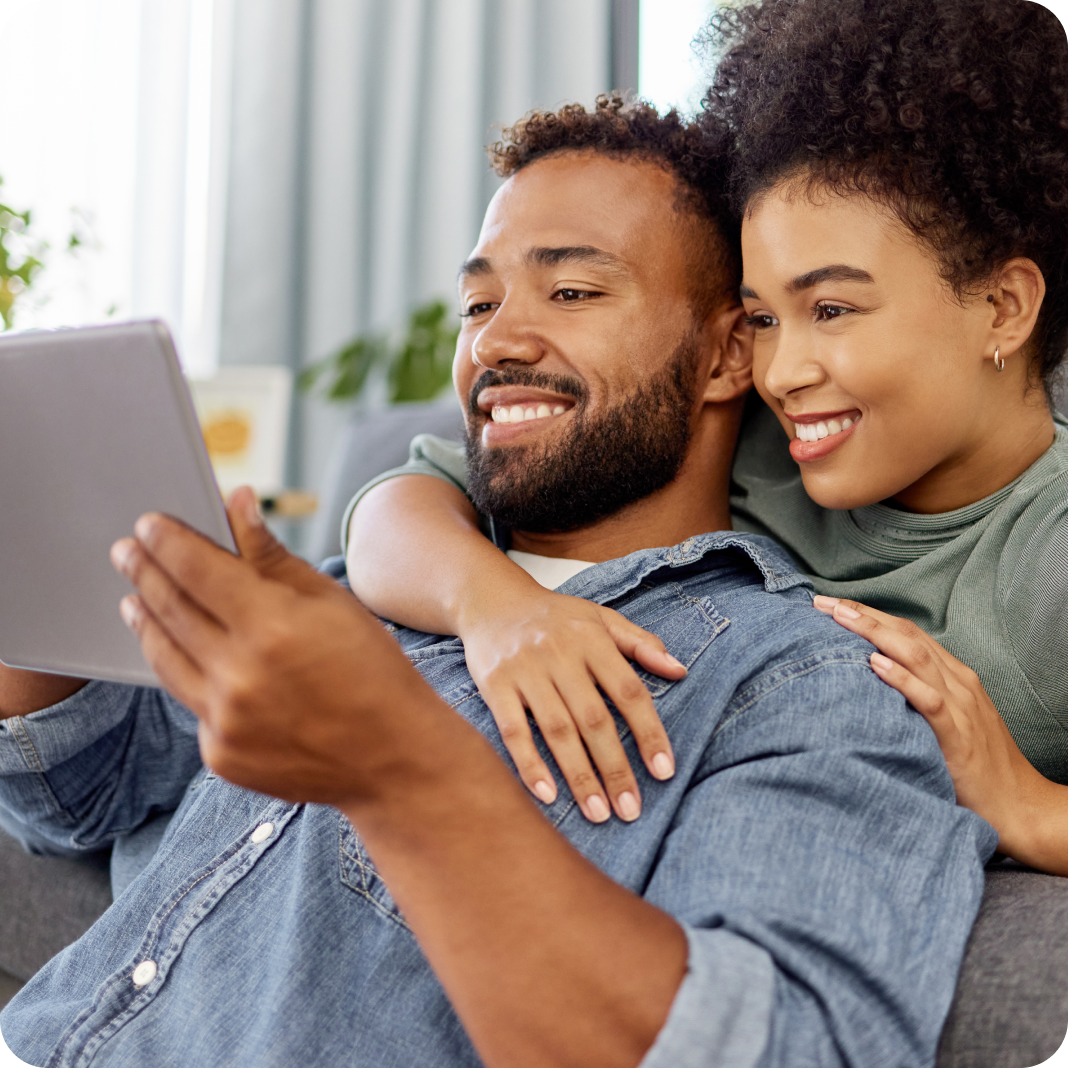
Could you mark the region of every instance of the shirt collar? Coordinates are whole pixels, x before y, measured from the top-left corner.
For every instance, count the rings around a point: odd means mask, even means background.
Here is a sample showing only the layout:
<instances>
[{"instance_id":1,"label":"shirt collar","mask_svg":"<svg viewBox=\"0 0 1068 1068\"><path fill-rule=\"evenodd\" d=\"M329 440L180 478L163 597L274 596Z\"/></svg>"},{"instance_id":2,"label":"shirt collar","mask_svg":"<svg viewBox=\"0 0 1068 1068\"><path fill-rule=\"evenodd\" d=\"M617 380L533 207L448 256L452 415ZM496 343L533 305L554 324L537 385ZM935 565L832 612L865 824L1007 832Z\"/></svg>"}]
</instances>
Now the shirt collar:
<instances>
[{"instance_id":1,"label":"shirt collar","mask_svg":"<svg viewBox=\"0 0 1068 1068\"><path fill-rule=\"evenodd\" d=\"M726 531L709 533L692 537L674 546L640 550L624 557L593 565L561 585L556 591L600 603L606 603L631 591L656 572L664 570L710 570L718 564L717 557L726 552L740 552L760 571L767 592L779 592L798 586L812 587L810 580L798 572L795 563L781 547L766 537L739 532Z\"/></svg>"}]
</instances>

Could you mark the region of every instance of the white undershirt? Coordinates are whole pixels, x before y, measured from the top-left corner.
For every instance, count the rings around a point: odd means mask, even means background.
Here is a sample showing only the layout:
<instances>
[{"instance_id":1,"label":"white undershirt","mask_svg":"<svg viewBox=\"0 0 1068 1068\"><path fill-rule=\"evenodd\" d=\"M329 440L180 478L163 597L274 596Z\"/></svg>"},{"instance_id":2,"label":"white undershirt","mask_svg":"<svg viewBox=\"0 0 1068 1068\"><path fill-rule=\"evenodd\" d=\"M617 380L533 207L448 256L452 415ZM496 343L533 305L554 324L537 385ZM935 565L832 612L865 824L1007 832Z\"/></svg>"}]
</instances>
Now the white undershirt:
<instances>
[{"instance_id":1,"label":"white undershirt","mask_svg":"<svg viewBox=\"0 0 1068 1068\"><path fill-rule=\"evenodd\" d=\"M9 1048L3 1038L2 1033L0 1033L0 1068L35 1068L26 1062L17 1057Z\"/></svg>"},{"instance_id":2,"label":"white undershirt","mask_svg":"<svg viewBox=\"0 0 1068 1068\"><path fill-rule=\"evenodd\" d=\"M592 562L543 556L509 549L507 556L515 562L541 585L547 589L554 590L575 575L589 567L594 566Z\"/></svg>"}]
</instances>

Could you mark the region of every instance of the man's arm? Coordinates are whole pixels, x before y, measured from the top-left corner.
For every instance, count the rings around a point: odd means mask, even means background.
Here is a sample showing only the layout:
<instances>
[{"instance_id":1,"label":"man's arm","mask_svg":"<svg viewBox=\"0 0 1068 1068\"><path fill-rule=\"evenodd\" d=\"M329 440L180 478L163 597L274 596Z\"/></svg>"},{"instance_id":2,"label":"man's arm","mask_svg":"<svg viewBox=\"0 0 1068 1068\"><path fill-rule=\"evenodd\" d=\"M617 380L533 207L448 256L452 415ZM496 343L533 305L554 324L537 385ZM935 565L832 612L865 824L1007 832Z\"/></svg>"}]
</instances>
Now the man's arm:
<instances>
[{"instance_id":1,"label":"man's arm","mask_svg":"<svg viewBox=\"0 0 1068 1068\"><path fill-rule=\"evenodd\" d=\"M138 540L117 543L115 558L139 589L139 598L124 601L124 614L138 632L147 657L170 689L200 717L204 760L230 781L277 796L336 805L354 821L486 1064L634 1068L657 1037L685 973L688 949L684 931L668 915L611 881L549 826L485 740L435 695L380 626L345 591L274 546L253 515L239 516L240 500L231 509L231 523L241 550L255 554L269 579L161 516L138 523ZM179 592L170 575L181 575L185 592Z\"/></svg>"},{"instance_id":2,"label":"man's arm","mask_svg":"<svg viewBox=\"0 0 1068 1068\"><path fill-rule=\"evenodd\" d=\"M72 695L85 686L88 680L12 668L0 663L0 720L26 715L57 703Z\"/></svg>"}]
</instances>

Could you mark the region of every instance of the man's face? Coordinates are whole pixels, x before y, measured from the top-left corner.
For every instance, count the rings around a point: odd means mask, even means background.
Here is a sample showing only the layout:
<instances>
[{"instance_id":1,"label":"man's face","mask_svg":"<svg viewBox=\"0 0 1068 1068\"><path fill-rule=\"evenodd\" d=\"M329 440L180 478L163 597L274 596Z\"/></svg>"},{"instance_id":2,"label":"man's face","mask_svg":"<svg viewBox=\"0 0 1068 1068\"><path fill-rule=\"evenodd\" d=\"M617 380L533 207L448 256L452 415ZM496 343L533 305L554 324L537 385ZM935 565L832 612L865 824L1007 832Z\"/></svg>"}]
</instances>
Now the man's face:
<instances>
[{"instance_id":1,"label":"man's face","mask_svg":"<svg viewBox=\"0 0 1068 1068\"><path fill-rule=\"evenodd\" d=\"M530 531L577 529L610 514L671 482L681 465L699 408L697 383L704 364L699 325L693 321L687 271L687 219L677 211L675 179L655 163L588 153L566 153L531 164L504 184L489 207L478 244L460 274L460 298L465 317L458 344L453 376L459 397L467 399L469 487L477 506L513 526Z\"/></svg>"}]
</instances>

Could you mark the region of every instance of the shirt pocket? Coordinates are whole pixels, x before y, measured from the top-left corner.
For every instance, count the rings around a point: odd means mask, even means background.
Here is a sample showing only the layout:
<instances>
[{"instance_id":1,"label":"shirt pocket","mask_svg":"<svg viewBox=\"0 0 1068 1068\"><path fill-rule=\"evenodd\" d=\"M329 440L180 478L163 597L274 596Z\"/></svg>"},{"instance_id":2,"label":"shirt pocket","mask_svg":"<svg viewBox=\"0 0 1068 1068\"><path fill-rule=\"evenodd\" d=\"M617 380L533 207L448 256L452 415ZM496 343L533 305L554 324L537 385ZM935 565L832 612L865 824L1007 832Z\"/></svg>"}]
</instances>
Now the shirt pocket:
<instances>
[{"instance_id":1,"label":"shirt pocket","mask_svg":"<svg viewBox=\"0 0 1068 1068\"><path fill-rule=\"evenodd\" d=\"M356 830L344 815L339 815L339 853L340 879L343 885L362 897L385 916L407 930L411 930L374 865Z\"/></svg>"},{"instance_id":2,"label":"shirt pocket","mask_svg":"<svg viewBox=\"0 0 1068 1068\"><path fill-rule=\"evenodd\" d=\"M719 612L709 598L689 598L680 593L681 606L654 619L632 618L633 622L659 637L664 643L668 651L689 670L714 639L729 626L730 620ZM655 699L664 695L680 680L672 680L650 673L635 663L631 663L634 669Z\"/></svg>"}]
</instances>

